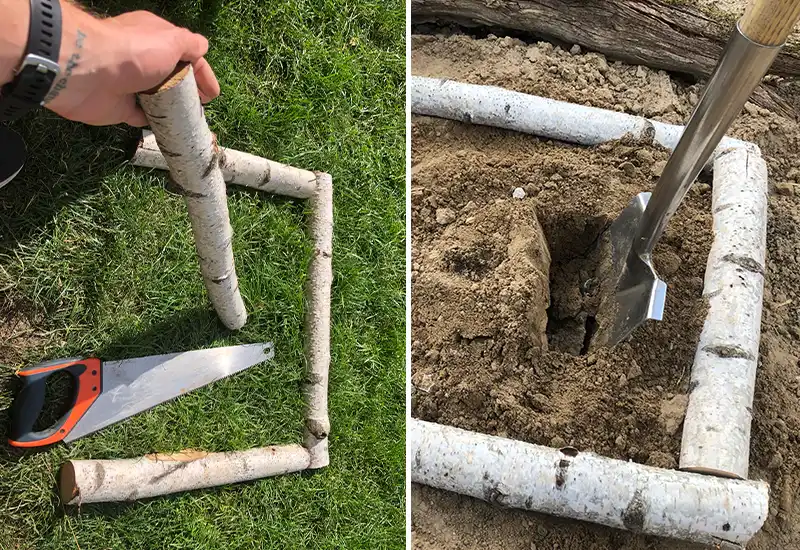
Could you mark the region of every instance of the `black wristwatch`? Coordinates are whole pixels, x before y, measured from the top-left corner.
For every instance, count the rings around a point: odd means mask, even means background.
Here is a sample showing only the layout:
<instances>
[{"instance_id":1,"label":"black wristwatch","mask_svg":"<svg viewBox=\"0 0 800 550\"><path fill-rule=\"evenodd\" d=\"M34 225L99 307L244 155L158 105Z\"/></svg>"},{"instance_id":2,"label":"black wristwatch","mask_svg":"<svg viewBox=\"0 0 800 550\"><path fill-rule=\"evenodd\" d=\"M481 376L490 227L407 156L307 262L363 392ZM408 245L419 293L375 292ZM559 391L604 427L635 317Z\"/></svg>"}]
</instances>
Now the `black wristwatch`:
<instances>
[{"instance_id":1,"label":"black wristwatch","mask_svg":"<svg viewBox=\"0 0 800 550\"><path fill-rule=\"evenodd\" d=\"M61 8L58 0L30 0L31 18L25 56L13 80L0 88L0 121L10 121L18 118L27 112L41 105L50 90L60 71L58 63L61 42L62 26Z\"/></svg>"}]
</instances>

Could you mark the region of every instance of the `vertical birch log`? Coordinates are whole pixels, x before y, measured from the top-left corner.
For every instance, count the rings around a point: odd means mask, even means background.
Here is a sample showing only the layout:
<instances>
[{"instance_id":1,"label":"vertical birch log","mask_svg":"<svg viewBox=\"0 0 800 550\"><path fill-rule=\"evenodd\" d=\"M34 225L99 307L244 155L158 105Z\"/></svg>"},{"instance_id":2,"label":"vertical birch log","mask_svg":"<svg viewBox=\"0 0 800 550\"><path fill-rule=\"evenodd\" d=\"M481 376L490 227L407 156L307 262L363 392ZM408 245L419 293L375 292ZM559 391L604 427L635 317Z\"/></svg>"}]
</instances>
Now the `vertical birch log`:
<instances>
[{"instance_id":1,"label":"vertical birch log","mask_svg":"<svg viewBox=\"0 0 800 550\"><path fill-rule=\"evenodd\" d=\"M225 184L219 165L220 151L205 119L191 66L187 65L179 70L169 79L155 89L139 94L139 100L166 161L175 186L185 199L193 232L202 275L213 306L224 325L231 329L239 329L246 323L247 315L239 290L232 249L232 230L230 225Z\"/></svg>"},{"instance_id":2,"label":"vertical birch log","mask_svg":"<svg viewBox=\"0 0 800 550\"><path fill-rule=\"evenodd\" d=\"M332 278L332 246L333 212L332 180L329 174L319 173L317 178L318 186L317 194L310 199L311 209L310 231L314 246L313 256L309 266L306 294L305 341L307 368L307 381L304 389L307 409L306 414L304 445L309 451L311 458L310 469L323 468L329 464L328 445L328 436L330 428L327 399L330 358L330 301Z\"/></svg>"}]
</instances>

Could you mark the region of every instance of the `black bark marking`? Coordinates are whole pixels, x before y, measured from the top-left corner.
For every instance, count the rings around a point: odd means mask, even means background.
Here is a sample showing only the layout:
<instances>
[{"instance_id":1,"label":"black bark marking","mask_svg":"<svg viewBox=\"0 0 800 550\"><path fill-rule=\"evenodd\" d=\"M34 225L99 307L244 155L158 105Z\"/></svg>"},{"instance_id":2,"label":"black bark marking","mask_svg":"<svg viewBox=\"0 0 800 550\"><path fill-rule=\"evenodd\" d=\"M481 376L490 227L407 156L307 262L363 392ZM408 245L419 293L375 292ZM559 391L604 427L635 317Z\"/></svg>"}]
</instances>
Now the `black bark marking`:
<instances>
[{"instance_id":1,"label":"black bark marking","mask_svg":"<svg viewBox=\"0 0 800 550\"><path fill-rule=\"evenodd\" d=\"M750 272L751 272L763 275L764 271L763 267L754 259L744 256L739 256L732 254L728 254L721 259L723 260L735 264Z\"/></svg>"},{"instance_id":2,"label":"black bark marking","mask_svg":"<svg viewBox=\"0 0 800 550\"><path fill-rule=\"evenodd\" d=\"M702 350L722 358L740 358L749 360L753 360L755 359L752 354L740 347L735 345L718 345L716 346L705 346Z\"/></svg>"},{"instance_id":3,"label":"black bark marking","mask_svg":"<svg viewBox=\"0 0 800 550\"><path fill-rule=\"evenodd\" d=\"M510 104L506 104L504 108L505 113L508 114L510 112L510 108L511 108Z\"/></svg>"},{"instance_id":4,"label":"black bark marking","mask_svg":"<svg viewBox=\"0 0 800 550\"><path fill-rule=\"evenodd\" d=\"M201 177L204 178L208 177L210 175L214 168L219 166L220 157L219 154L219 150L215 147L214 153L212 156Z\"/></svg>"},{"instance_id":5,"label":"black bark marking","mask_svg":"<svg viewBox=\"0 0 800 550\"><path fill-rule=\"evenodd\" d=\"M622 515L622 522L626 529L635 532L640 532L643 530L647 508L646 503L642 497L641 491L637 489Z\"/></svg>"},{"instance_id":6,"label":"black bark marking","mask_svg":"<svg viewBox=\"0 0 800 550\"><path fill-rule=\"evenodd\" d=\"M571 463L570 460L565 459L561 459L558 464L555 481L557 489L563 489L566 482L566 477L568 469Z\"/></svg>"},{"instance_id":7,"label":"black bark marking","mask_svg":"<svg viewBox=\"0 0 800 550\"><path fill-rule=\"evenodd\" d=\"M206 198L210 195L189 190L185 188L179 184L174 180L172 180L171 191L178 195L185 197L192 198Z\"/></svg>"},{"instance_id":8,"label":"black bark marking","mask_svg":"<svg viewBox=\"0 0 800 550\"><path fill-rule=\"evenodd\" d=\"M419 469L421 465L421 451L418 449L415 454L414 459L414 465L415 469Z\"/></svg>"},{"instance_id":9,"label":"black bark marking","mask_svg":"<svg viewBox=\"0 0 800 550\"><path fill-rule=\"evenodd\" d=\"M462 115L462 122L468 123L472 123L472 117L471 113L467 112L464 112Z\"/></svg>"},{"instance_id":10,"label":"black bark marking","mask_svg":"<svg viewBox=\"0 0 800 550\"><path fill-rule=\"evenodd\" d=\"M153 483L157 482L169 476L177 471L181 470L187 467L192 461L182 461L170 467L162 473L153 477L149 482Z\"/></svg>"},{"instance_id":11,"label":"black bark marking","mask_svg":"<svg viewBox=\"0 0 800 550\"><path fill-rule=\"evenodd\" d=\"M524 504L526 509L530 510L532 507L532 497L528 497L525 501L525 503Z\"/></svg>"},{"instance_id":12,"label":"black bark marking","mask_svg":"<svg viewBox=\"0 0 800 550\"><path fill-rule=\"evenodd\" d=\"M722 527L722 530L726 532L730 531L731 527L729 523L725 523Z\"/></svg>"},{"instance_id":13,"label":"black bark marking","mask_svg":"<svg viewBox=\"0 0 800 550\"><path fill-rule=\"evenodd\" d=\"M695 381L697 380L692 380L689 385L688 392L690 394L699 386L699 382Z\"/></svg>"}]
</instances>

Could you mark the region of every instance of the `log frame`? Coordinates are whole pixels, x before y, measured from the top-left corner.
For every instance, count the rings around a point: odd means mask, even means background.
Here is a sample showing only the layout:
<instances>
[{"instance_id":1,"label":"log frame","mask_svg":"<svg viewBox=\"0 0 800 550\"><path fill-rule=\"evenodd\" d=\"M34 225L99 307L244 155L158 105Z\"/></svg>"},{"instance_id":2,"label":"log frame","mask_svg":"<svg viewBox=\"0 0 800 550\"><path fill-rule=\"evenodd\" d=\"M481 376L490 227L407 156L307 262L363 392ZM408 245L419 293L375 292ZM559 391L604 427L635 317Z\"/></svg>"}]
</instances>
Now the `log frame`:
<instances>
[{"instance_id":1,"label":"log frame","mask_svg":"<svg viewBox=\"0 0 800 550\"><path fill-rule=\"evenodd\" d=\"M308 373L304 393L306 404L303 444L271 446L242 451L215 453L192 451L170 454L154 454L132 459L102 460L71 460L63 463L59 475L59 493L64 504L71 505L100 502L128 501L252 480L306 470L316 470L329 465L328 436L330 429L327 405L328 382L330 361L330 301L332 281L333 186L330 174L318 172L314 174L314 192L309 198L310 210L309 233L315 247L306 284L305 351ZM285 166L284 173L304 176L305 170Z\"/></svg>"},{"instance_id":2,"label":"log frame","mask_svg":"<svg viewBox=\"0 0 800 550\"><path fill-rule=\"evenodd\" d=\"M584 483L571 500L552 492L533 507L527 505L531 484L530 469L538 470L540 477L550 475L540 459L558 450L512 442L502 454L509 479L497 486L505 504L646 533L704 542L725 541L741 546L761 527L768 511L768 484L747 482L751 413L760 332L765 248L767 168L755 144L725 137L716 148L710 160L714 170L714 193L713 210L715 234L704 283L704 296L711 301L692 370L694 389L690 393L681 451L680 472L666 470L646 483L655 491L649 504L661 510L662 516L635 523L618 522L606 509L599 516L589 497L608 491L626 494L632 485L623 477L610 477L601 492ZM412 114L434 116L523 132L583 145L594 145L629 134L674 149L684 128L621 113L567 103L493 87L422 77L411 77L409 94ZM506 444L495 438L411 419L409 454L414 457L411 478L418 482L488 500L494 493L479 493L481 482L462 473L470 468L453 462L454 455L474 460L477 453L490 454ZM679 484L696 479L699 488L687 487L695 492L728 493L732 498L744 495L754 514L739 518L740 533L733 533L732 525L691 524L684 501L669 503L656 493L667 484L677 500L686 494L671 485L676 479ZM623 472L624 468L609 459L595 456L597 471ZM749 278L737 286L729 283L740 276ZM740 208L730 208L731 192ZM507 463L512 453L520 456L516 463ZM719 390L711 387L725 379L725 387ZM725 318L733 306L736 318ZM736 396L719 397L727 391L736 392ZM493 465L498 461L493 458L480 464ZM427 453L427 463L421 463L422 453ZM726 507L724 514L736 512Z\"/></svg>"}]
</instances>

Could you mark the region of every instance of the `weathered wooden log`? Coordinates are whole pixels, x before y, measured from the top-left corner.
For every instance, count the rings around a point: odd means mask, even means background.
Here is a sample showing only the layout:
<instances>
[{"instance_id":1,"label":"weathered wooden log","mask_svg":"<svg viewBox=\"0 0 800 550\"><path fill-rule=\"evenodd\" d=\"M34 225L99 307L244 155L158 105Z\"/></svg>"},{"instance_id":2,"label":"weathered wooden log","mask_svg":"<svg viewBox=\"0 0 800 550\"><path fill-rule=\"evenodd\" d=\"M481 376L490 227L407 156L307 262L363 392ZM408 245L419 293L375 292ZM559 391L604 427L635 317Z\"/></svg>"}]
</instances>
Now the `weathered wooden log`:
<instances>
[{"instance_id":1,"label":"weathered wooden log","mask_svg":"<svg viewBox=\"0 0 800 550\"><path fill-rule=\"evenodd\" d=\"M702 77L708 76L714 68L736 20L742 13L717 13L683 2L668 2L656 0L411 0L412 20L416 23L440 21L457 23L466 26L496 26L581 46L627 62ZM800 74L800 45L790 40L771 68L770 73L787 76Z\"/></svg>"}]
</instances>

